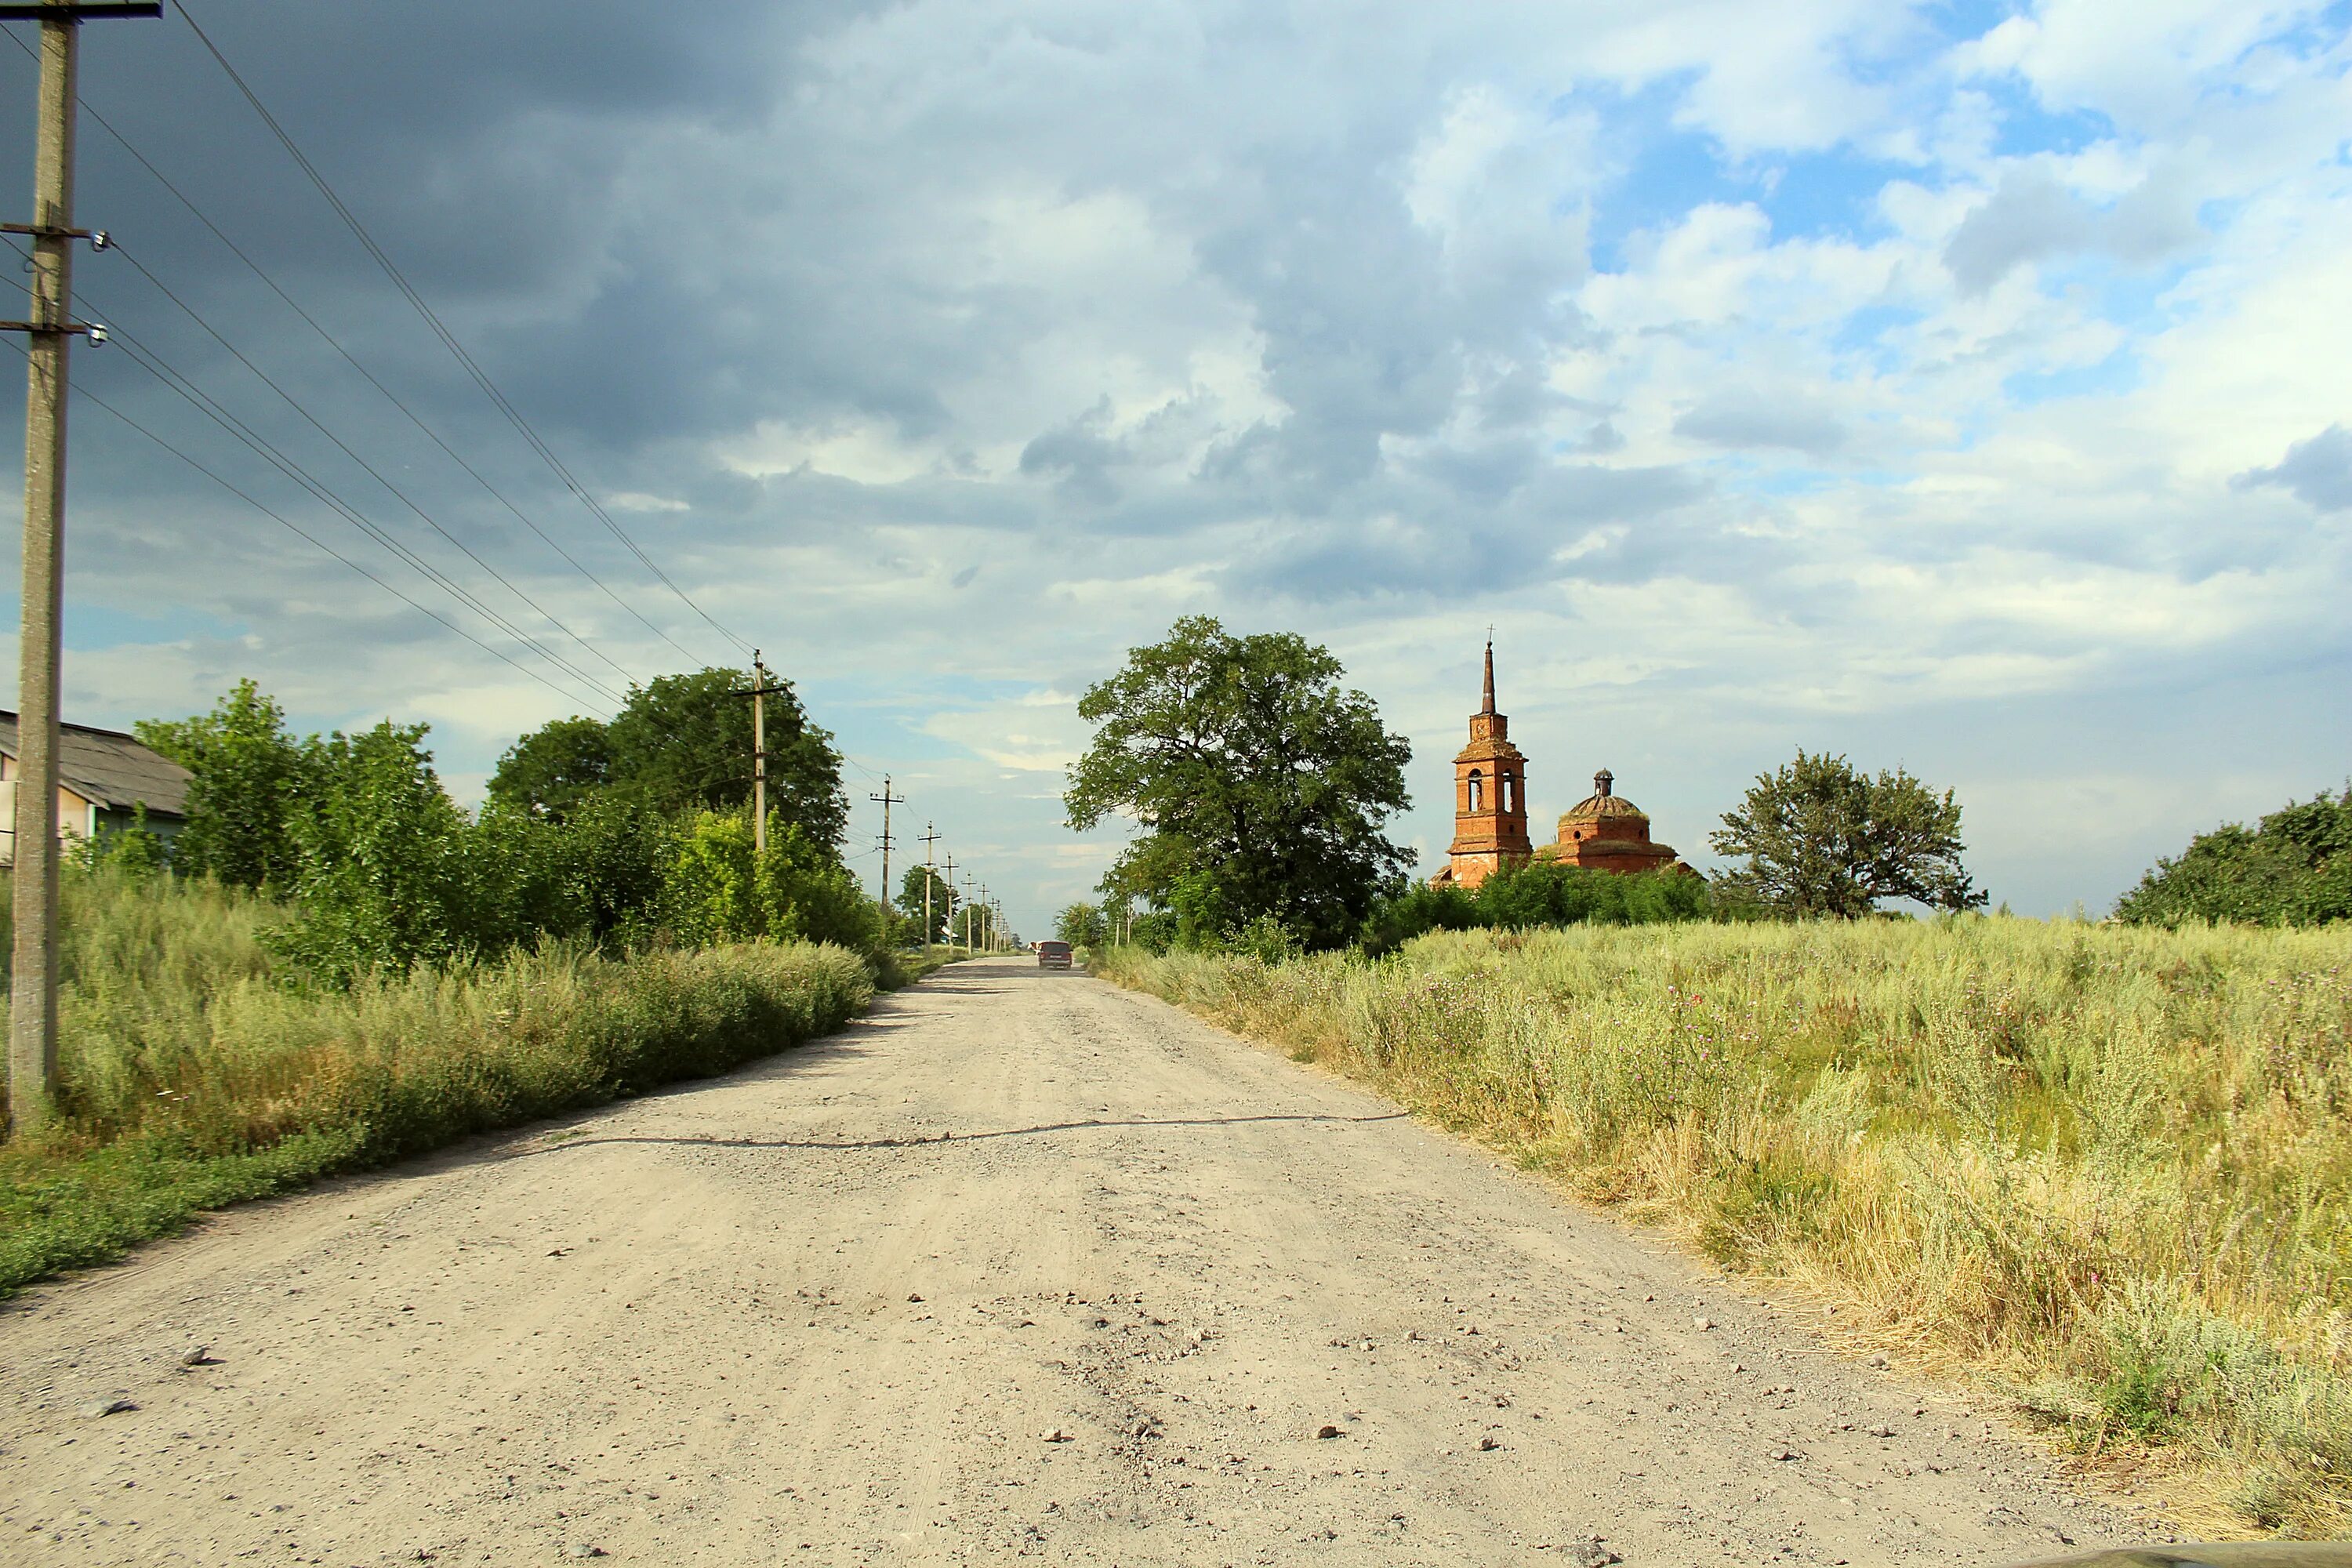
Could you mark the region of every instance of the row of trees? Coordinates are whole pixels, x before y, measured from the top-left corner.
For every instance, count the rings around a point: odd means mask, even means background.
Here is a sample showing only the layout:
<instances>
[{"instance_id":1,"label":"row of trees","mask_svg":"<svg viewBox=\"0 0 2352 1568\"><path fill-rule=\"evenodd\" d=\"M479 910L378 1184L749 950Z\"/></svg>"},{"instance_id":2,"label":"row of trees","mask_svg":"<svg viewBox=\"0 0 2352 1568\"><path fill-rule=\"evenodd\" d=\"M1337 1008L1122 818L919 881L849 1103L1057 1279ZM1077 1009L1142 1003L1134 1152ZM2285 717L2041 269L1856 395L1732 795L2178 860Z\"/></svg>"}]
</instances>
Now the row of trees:
<instances>
[{"instance_id":1,"label":"row of trees","mask_svg":"<svg viewBox=\"0 0 2352 1568\"><path fill-rule=\"evenodd\" d=\"M191 771L187 824L170 847L171 869L286 898L298 912L273 940L307 973L338 983L363 972L489 952L552 935L617 946L801 937L874 950L895 938L889 915L864 894L838 855L847 809L830 736L808 721L788 686L770 696L771 795L766 853L756 853L750 813L751 725L740 671L709 669L636 687L613 722L566 718L523 737L502 756L482 811L469 816L449 798L435 771L425 726L383 722L360 732L294 738L279 704L244 680L205 715L138 726L142 741ZM106 845L110 855L145 862L162 858L152 837L131 833Z\"/></svg>"},{"instance_id":2,"label":"row of trees","mask_svg":"<svg viewBox=\"0 0 2352 1568\"><path fill-rule=\"evenodd\" d=\"M1759 780L1710 840L1717 852L1747 863L1712 885L1693 878L1624 879L1541 864L1491 879L1477 896L1408 887L1412 853L1385 837L1385 825L1407 805L1408 742L1384 727L1370 697L1341 686L1342 667L1327 650L1289 633L1234 637L1210 616L1181 618L1163 642L1130 650L1126 667L1083 695L1078 710L1097 730L1063 796L1069 826L1082 832L1118 816L1141 827L1101 884L1109 900L1146 910L1127 924L1133 940L1151 945L1328 948L1356 942L1378 948L1432 926L1564 924L1591 920L1685 919L1710 912L1858 918L1891 898L1958 911L1986 902L1961 864L1960 805L1901 770L1866 775L1838 756L1805 754ZM1075 942L1100 940L1102 910L1083 903L1065 911L1061 936Z\"/></svg>"}]
</instances>

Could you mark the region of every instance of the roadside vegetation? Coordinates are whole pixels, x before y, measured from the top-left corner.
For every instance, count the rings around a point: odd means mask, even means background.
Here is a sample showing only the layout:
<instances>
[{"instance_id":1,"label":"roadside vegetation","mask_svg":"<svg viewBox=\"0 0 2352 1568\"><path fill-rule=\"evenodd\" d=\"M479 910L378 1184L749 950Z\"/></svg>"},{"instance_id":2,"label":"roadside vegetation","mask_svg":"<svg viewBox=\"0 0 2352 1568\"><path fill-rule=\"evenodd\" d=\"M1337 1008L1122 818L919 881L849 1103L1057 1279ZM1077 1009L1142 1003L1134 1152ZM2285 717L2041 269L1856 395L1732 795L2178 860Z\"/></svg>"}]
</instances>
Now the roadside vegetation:
<instances>
[{"instance_id":1,"label":"roadside vegetation","mask_svg":"<svg viewBox=\"0 0 2352 1568\"><path fill-rule=\"evenodd\" d=\"M1097 972L1364 1080L1441 1124L1486 1142L1598 1205L1671 1230L1727 1268L1792 1284L1835 1307L1839 1334L1993 1386L2084 1449L2158 1455L2196 1471L2207 1495L2245 1524L2312 1536L2352 1531L2352 929L2158 929L1964 916L1928 921L1697 923L1424 935L1384 960L1336 952L1293 959L1121 946L1097 952Z\"/></svg>"},{"instance_id":2,"label":"roadside vegetation","mask_svg":"<svg viewBox=\"0 0 2352 1568\"><path fill-rule=\"evenodd\" d=\"M204 716L140 726L142 740L191 770L188 824L171 843L139 826L80 847L66 874L58 1070L48 1118L0 1144L0 1293L175 1229L198 1211L433 1149L457 1138L733 1068L837 1028L875 995L948 961L910 921L863 893L837 851L846 811L830 738L805 720L787 685L770 695L771 808L765 850L756 847L750 810L751 733L742 672L712 669L638 688L613 723L567 719L523 738L504 757L480 812L462 811L440 786L422 727L384 722L357 733L293 738L277 704L247 681Z\"/></svg>"},{"instance_id":3,"label":"roadside vegetation","mask_svg":"<svg viewBox=\"0 0 2352 1568\"><path fill-rule=\"evenodd\" d=\"M60 1097L48 1122L0 1146L0 1291L58 1269L102 1261L143 1240L175 1230L199 1211L424 1152L472 1133L636 1094L677 1079L713 1075L838 1027L872 998L875 974L859 954L834 945L766 942L606 954L572 941L485 958L367 973L344 985L287 985L268 939L293 913L291 907L217 885L99 872L68 878L60 1032Z\"/></svg>"}]
</instances>

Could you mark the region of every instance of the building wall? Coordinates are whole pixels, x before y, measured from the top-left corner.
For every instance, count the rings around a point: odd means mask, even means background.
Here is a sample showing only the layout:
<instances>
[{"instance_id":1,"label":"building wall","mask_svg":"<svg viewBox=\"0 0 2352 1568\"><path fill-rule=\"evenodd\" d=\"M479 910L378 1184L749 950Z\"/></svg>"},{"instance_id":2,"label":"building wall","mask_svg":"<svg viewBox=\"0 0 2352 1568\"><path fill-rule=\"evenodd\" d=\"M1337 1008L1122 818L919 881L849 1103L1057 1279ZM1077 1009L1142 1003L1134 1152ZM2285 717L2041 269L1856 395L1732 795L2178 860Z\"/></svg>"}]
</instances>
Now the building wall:
<instances>
[{"instance_id":1,"label":"building wall","mask_svg":"<svg viewBox=\"0 0 2352 1568\"><path fill-rule=\"evenodd\" d=\"M58 790L58 834L61 843L93 837L101 830L101 813L95 804L62 784ZM0 757L0 865L13 865L15 854L16 790L16 758Z\"/></svg>"}]
</instances>

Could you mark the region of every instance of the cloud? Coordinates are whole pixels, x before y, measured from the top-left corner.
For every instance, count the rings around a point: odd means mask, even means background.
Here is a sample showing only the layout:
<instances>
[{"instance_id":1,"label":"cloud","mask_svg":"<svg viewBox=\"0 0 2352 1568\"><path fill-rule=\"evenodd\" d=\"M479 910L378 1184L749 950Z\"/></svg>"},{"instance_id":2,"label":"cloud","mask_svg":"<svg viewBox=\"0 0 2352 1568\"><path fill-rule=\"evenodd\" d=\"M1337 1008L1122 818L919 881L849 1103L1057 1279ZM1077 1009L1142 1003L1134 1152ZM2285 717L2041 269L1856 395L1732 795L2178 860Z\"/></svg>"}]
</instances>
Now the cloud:
<instances>
[{"instance_id":1,"label":"cloud","mask_svg":"<svg viewBox=\"0 0 2352 1568\"><path fill-rule=\"evenodd\" d=\"M2284 458L2274 466L2247 470L2231 478L2231 488L2240 490L2266 486L2284 488L2315 510L2327 513L2352 509L2352 430L2332 424L2317 435L2289 447Z\"/></svg>"},{"instance_id":2,"label":"cloud","mask_svg":"<svg viewBox=\"0 0 2352 1568\"><path fill-rule=\"evenodd\" d=\"M1826 409L1809 405L1804 399L1771 399L1743 395L1712 397L1675 418L1672 433L1705 444L1736 449L1778 447L1822 458L1845 446L1848 432Z\"/></svg>"},{"instance_id":3,"label":"cloud","mask_svg":"<svg viewBox=\"0 0 2352 1568\"><path fill-rule=\"evenodd\" d=\"M2176 168L2152 174L2108 206L2095 205L2061 183L2047 168L2035 164L2008 169L1993 194L1958 226L1945 247L1942 258L1965 295L1981 295L2017 268L2063 256L2096 253L2134 267L2148 266L2174 255L2203 237L2185 178Z\"/></svg>"}]
</instances>

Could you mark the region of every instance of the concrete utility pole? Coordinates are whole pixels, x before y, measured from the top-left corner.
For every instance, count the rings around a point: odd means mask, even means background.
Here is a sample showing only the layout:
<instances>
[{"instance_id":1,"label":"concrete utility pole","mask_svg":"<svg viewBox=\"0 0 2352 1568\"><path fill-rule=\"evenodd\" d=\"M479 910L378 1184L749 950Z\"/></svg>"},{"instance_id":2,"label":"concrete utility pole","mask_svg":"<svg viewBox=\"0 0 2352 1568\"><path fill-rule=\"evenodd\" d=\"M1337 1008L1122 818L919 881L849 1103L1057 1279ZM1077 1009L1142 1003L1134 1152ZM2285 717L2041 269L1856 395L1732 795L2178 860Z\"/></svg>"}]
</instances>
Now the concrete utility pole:
<instances>
[{"instance_id":1,"label":"concrete utility pole","mask_svg":"<svg viewBox=\"0 0 2352 1568\"><path fill-rule=\"evenodd\" d=\"M937 875L934 862L936 843L939 837L932 824L927 821L926 831L920 840L926 844L924 920L922 940L926 950L931 944L933 930L933 905L932 900L933 884Z\"/></svg>"},{"instance_id":2,"label":"concrete utility pole","mask_svg":"<svg viewBox=\"0 0 2352 1568\"><path fill-rule=\"evenodd\" d=\"M764 697L768 689L767 674L759 650L754 648L754 687L750 694L752 702L754 752L753 805L755 854L763 855L766 848L766 752L764 741Z\"/></svg>"},{"instance_id":3,"label":"concrete utility pole","mask_svg":"<svg viewBox=\"0 0 2352 1568\"><path fill-rule=\"evenodd\" d=\"M881 843L882 860L881 867L882 901L887 915L891 901L889 870L891 851L894 844L891 829L890 808L895 804L904 804L904 797L896 796L892 790L890 775L886 773L883 791L877 795L869 795L869 799L883 805L883 830Z\"/></svg>"},{"instance_id":4,"label":"concrete utility pole","mask_svg":"<svg viewBox=\"0 0 2352 1568\"><path fill-rule=\"evenodd\" d=\"M48 4L0 5L0 20L38 20L41 25L33 222L1 226L33 239L28 316L22 321L0 322L0 330L22 331L29 336L18 731L13 875L14 932L9 1058L11 1118L20 1132L46 1115L57 1064L58 915L58 768L63 520L69 337L92 329L71 320L72 243L103 238L71 226L79 24L86 18L161 16L161 4L86 4L55 0Z\"/></svg>"}]
</instances>

